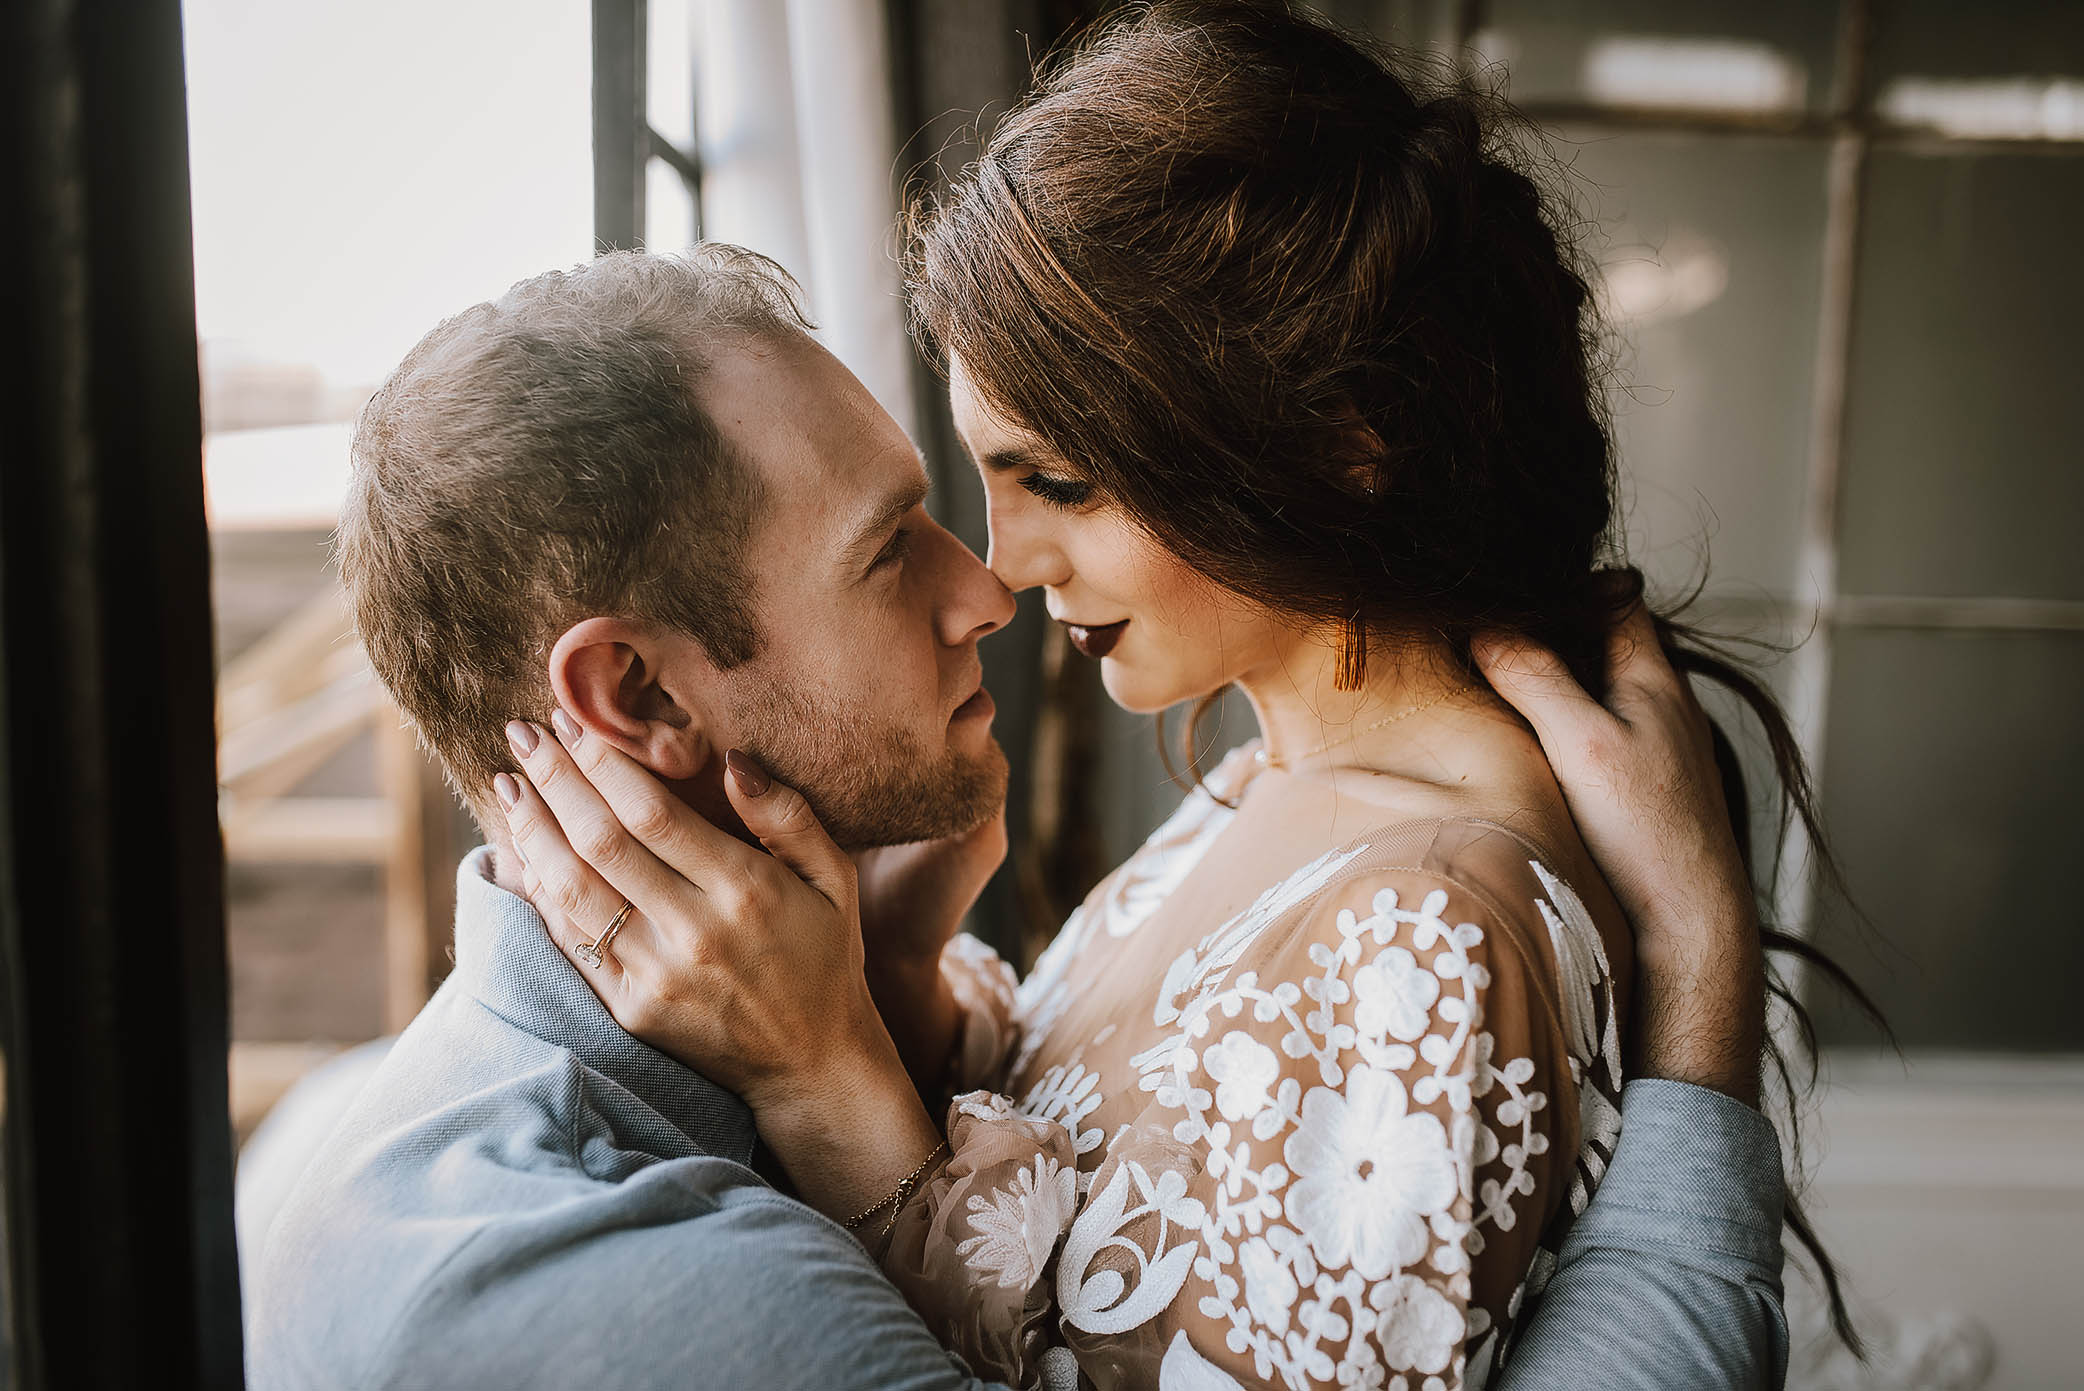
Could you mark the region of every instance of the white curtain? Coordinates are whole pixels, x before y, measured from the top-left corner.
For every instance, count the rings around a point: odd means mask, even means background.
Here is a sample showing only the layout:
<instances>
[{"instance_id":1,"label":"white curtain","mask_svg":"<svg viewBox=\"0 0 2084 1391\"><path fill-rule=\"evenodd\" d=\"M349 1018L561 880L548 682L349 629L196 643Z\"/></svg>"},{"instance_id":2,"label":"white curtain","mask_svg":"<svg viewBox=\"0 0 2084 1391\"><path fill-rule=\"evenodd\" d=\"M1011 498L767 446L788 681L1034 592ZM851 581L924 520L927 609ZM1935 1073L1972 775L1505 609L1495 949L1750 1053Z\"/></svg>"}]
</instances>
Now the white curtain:
<instances>
[{"instance_id":1,"label":"white curtain","mask_svg":"<svg viewBox=\"0 0 2084 1391\"><path fill-rule=\"evenodd\" d=\"M697 131L704 170L703 215L706 236L751 247L777 259L803 282L824 344L851 369L909 433L914 415L899 271L895 259L895 146L886 17L883 0L693 0Z\"/></svg>"}]
</instances>

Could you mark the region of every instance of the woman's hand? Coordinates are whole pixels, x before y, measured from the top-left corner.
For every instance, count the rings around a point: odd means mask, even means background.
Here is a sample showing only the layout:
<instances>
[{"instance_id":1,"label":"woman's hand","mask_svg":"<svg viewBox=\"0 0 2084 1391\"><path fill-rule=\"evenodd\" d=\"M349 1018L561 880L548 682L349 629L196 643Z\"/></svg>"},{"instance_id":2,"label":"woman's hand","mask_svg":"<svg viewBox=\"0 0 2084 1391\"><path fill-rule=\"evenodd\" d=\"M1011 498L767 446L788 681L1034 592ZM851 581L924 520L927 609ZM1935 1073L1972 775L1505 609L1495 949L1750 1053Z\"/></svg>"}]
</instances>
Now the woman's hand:
<instances>
[{"instance_id":1,"label":"woman's hand","mask_svg":"<svg viewBox=\"0 0 2084 1391\"><path fill-rule=\"evenodd\" d=\"M887 1192L939 1142L869 996L864 978L854 865L827 837L804 799L735 751L728 756L727 796L767 854L721 831L675 797L649 771L558 712L556 736L517 720L507 731L526 780L503 776L494 784L525 867L525 882L554 939L623 1028L736 1093L754 1110L759 1129L808 1200L831 1215L849 1216ZM627 899L634 909L595 967L578 952L612 922Z\"/></svg>"},{"instance_id":2,"label":"woman's hand","mask_svg":"<svg viewBox=\"0 0 2084 1391\"><path fill-rule=\"evenodd\" d=\"M1609 638L1610 692L1604 705L1584 692L1555 655L1529 642L1491 637L1476 644L1476 660L1495 689L1529 721L1544 747L1581 834L1635 930L1642 1003L1637 1073L1705 1085L1756 1106L1764 1022L1763 959L1752 887L1731 826L1713 753L1709 721L1688 684L1664 658L1648 610L1638 601Z\"/></svg>"}]
</instances>

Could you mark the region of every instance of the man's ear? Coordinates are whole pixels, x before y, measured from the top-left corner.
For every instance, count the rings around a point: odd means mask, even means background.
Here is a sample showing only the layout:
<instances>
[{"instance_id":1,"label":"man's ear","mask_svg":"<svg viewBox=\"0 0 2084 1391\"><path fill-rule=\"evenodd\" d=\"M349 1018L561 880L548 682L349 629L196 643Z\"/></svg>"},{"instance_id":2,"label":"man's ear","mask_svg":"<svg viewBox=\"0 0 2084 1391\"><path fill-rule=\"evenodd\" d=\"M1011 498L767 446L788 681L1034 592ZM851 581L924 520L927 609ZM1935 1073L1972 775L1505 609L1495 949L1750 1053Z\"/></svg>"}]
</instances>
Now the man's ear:
<instances>
[{"instance_id":1,"label":"man's ear","mask_svg":"<svg viewBox=\"0 0 2084 1391\"><path fill-rule=\"evenodd\" d=\"M548 661L548 678L557 703L588 733L602 738L671 783L693 778L722 751L715 748L711 712L717 674L697 642L682 634L616 618L594 617L573 625L556 641Z\"/></svg>"}]
</instances>

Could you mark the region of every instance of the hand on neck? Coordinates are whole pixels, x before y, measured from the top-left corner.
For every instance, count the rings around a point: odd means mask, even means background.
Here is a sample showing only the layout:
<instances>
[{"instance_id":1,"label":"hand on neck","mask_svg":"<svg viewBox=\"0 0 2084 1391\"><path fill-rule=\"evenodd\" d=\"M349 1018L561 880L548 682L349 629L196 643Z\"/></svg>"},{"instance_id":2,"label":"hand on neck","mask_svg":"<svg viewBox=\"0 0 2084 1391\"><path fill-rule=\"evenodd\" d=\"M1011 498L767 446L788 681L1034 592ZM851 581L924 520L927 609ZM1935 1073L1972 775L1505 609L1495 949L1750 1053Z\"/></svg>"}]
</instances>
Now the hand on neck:
<instances>
[{"instance_id":1,"label":"hand on neck","mask_svg":"<svg viewBox=\"0 0 2084 1391\"><path fill-rule=\"evenodd\" d=\"M692 778L661 781L665 789L718 828L750 844L759 844L732 806L722 784L724 773L722 758L710 759ZM523 862L503 821L493 821L481 813L480 822L487 844L493 848L493 882L515 896L526 897Z\"/></svg>"}]
</instances>

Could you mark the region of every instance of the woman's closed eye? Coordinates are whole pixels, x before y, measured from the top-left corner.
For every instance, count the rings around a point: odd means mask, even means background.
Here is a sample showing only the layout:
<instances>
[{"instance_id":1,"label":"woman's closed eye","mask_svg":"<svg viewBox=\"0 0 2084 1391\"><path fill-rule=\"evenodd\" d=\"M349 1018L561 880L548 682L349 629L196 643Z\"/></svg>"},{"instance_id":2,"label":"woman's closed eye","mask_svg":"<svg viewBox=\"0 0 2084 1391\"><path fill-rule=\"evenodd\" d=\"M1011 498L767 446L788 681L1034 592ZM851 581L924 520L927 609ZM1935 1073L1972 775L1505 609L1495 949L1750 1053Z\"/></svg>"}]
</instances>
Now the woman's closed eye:
<instances>
[{"instance_id":1,"label":"woman's closed eye","mask_svg":"<svg viewBox=\"0 0 2084 1391\"><path fill-rule=\"evenodd\" d=\"M1019 486L1049 505L1067 509L1078 507L1089 501L1093 493L1092 485L1081 480L1064 478L1037 472L1031 472L1018 479Z\"/></svg>"}]
</instances>

